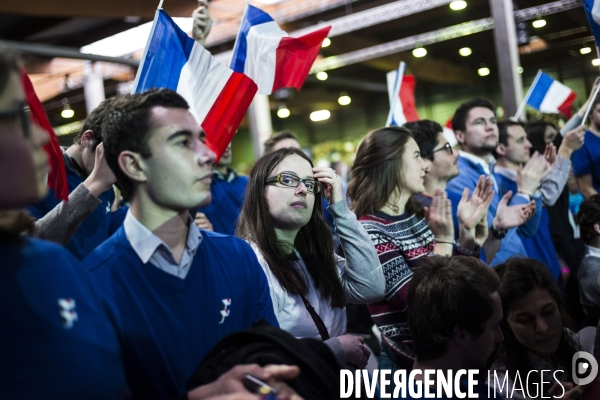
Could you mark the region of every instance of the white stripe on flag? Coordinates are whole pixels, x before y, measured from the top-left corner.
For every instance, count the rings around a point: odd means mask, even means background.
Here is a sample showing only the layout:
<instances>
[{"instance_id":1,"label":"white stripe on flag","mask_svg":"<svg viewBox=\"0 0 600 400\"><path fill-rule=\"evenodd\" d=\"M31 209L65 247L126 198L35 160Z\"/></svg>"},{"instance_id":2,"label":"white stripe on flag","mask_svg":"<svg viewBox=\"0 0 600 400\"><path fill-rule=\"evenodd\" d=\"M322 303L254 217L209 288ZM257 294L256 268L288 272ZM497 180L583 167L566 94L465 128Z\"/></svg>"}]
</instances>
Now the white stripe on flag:
<instances>
[{"instance_id":1,"label":"white stripe on flag","mask_svg":"<svg viewBox=\"0 0 600 400\"><path fill-rule=\"evenodd\" d=\"M592 9L592 17L596 23L596 24L600 25L600 0L595 0Z\"/></svg>"},{"instance_id":2,"label":"white stripe on flag","mask_svg":"<svg viewBox=\"0 0 600 400\"><path fill-rule=\"evenodd\" d=\"M572 93L571 89L557 81L554 81L550 86L540 106L540 111L550 113L559 113L558 107L563 104L568 97Z\"/></svg>"},{"instance_id":3,"label":"white stripe on flag","mask_svg":"<svg viewBox=\"0 0 600 400\"><path fill-rule=\"evenodd\" d=\"M247 56L244 71L245 74L253 79L257 85L259 94L272 94L276 70L276 52L282 37L287 37L287 33L279 28L276 22L269 22L252 26L249 30L246 40L247 46Z\"/></svg>"},{"instance_id":4,"label":"white stripe on flag","mask_svg":"<svg viewBox=\"0 0 600 400\"><path fill-rule=\"evenodd\" d=\"M183 66L176 91L190 104L190 111L199 123L201 124L229 79L233 71L213 58L210 52L196 43L194 44L187 63Z\"/></svg>"}]
</instances>

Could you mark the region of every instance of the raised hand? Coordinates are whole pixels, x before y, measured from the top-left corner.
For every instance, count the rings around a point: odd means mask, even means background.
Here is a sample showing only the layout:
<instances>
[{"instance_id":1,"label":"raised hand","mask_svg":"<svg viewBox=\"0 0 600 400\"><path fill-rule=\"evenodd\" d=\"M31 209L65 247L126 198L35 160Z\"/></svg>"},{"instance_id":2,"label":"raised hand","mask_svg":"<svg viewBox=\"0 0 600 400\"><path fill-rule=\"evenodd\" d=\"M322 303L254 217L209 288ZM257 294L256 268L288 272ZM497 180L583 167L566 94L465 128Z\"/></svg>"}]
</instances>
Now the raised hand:
<instances>
[{"instance_id":1,"label":"raised hand","mask_svg":"<svg viewBox=\"0 0 600 400\"><path fill-rule=\"evenodd\" d=\"M436 239L450 242L454 242L454 227L452 217L452 209L450 200L448 199L445 191L436 190L432 203L427 213L427 222Z\"/></svg>"},{"instance_id":2,"label":"raised hand","mask_svg":"<svg viewBox=\"0 0 600 400\"><path fill-rule=\"evenodd\" d=\"M553 166L555 162L557 151L556 153L556 148L553 143L548 143L546 146L544 154L544 159L548 162L550 166Z\"/></svg>"},{"instance_id":3,"label":"raised hand","mask_svg":"<svg viewBox=\"0 0 600 400\"><path fill-rule=\"evenodd\" d=\"M192 37L203 46L210 31L212 26L212 20L209 14L208 9L207 1L203 0L199 0L199 7L193 11L192 16L193 22L192 33Z\"/></svg>"},{"instance_id":4,"label":"raised hand","mask_svg":"<svg viewBox=\"0 0 600 400\"><path fill-rule=\"evenodd\" d=\"M318 180L324 186L325 190L325 195L330 205L337 203L339 201L344 199L344 196L341 182L336 172L332 168L326 167L314 167L313 170L314 178Z\"/></svg>"},{"instance_id":5,"label":"raised hand","mask_svg":"<svg viewBox=\"0 0 600 400\"><path fill-rule=\"evenodd\" d=\"M553 166L545 159L544 155L541 155L537 152L535 152L528 162L523 166L521 166L517 172L516 181L519 193L522 193L531 196L538 190L541 185L541 181L549 174Z\"/></svg>"},{"instance_id":6,"label":"raised hand","mask_svg":"<svg viewBox=\"0 0 600 400\"><path fill-rule=\"evenodd\" d=\"M474 229L477 225L486 215L494 195L493 187L493 183L489 177L486 178L482 175L481 175L471 197L469 199L469 189L465 188L457 209L457 217L462 229L470 230Z\"/></svg>"},{"instance_id":7,"label":"raised hand","mask_svg":"<svg viewBox=\"0 0 600 400\"><path fill-rule=\"evenodd\" d=\"M499 202L494 220L492 226L499 231L507 231L507 230L521 225L525 223L534 215L536 207L535 201L531 201L529 204L525 204L510 206L507 205L512 195L512 191L508 191Z\"/></svg>"},{"instance_id":8,"label":"raised hand","mask_svg":"<svg viewBox=\"0 0 600 400\"><path fill-rule=\"evenodd\" d=\"M584 139L586 128L583 126L578 126L578 127L568 132L564 135L563 139L558 151L558 155L563 158L567 160L571 158L572 153L582 147L584 143Z\"/></svg>"},{"instance_id":9,"label":"raised hand","mask_svg":"<svg viewBox=\"0 0 600 400\"><path fill-rule=\"evenodd\" d=\"M95 162L93 170L88 177L83 183L86 187L95 197L99 197L103 193L111 188L112 185L116 182L116 178L113 172L109 166L104 155L104 147L102 142L96 147L95 156Z\"/></svg>"}]
</instances>

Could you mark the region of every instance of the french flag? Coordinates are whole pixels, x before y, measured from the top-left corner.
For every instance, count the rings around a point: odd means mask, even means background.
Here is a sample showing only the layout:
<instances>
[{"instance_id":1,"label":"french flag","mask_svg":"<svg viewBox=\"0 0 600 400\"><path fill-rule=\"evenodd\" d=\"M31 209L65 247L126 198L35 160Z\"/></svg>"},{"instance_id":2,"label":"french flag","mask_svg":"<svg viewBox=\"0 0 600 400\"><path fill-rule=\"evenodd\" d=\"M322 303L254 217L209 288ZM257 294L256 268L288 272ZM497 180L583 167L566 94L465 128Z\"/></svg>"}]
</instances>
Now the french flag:
<instances>
[{"instance_id":1,"label":"french flag","mask_svg":"<svg viewBox=\"0 0 600 400\"><path fill-rule=\"evenodd\" d=\"M596 42L596 46L600 46L600 0L583 0L583 5L593 34Z\"/></svg>"},{"instance_id":2,"label":"french flag","mask_svg":"<svg viewBox=\"0 0 600 400\"><path fill-rule=\"evenodd\" d=\"M242 73L234 72L219 62L206 50L179 28L162 9L157 11L152 30L134 85L133 93L140 93L152 88L168 88L176 91L190 104L190 110L205 132L207 146L216 153L218 161L231 141L257 91L257 86L251 79Z\"/></svg>"},{"instance_id":3,"label":"french flag","mask_svg":"<svg viewBox=\"0 0 600 400\"><path fill-rule=\"evenodd\" d=\"M540 70L536 76L529 91L526 104L538 110L543 113L561 113L568 117L571 117L571 107L576 97L576 93L566 86L547 75Z\"/></svg>"},{"instance_id":4,"label":"french flag","mask_svg":"<svg viewBox=\"0 0 600 400\"><path fill-rule=\"evenodd\" d=\"M237 37L230 66L235 72L247 74L258 86L258 93L268 95L283 87L293 87L300 90L319 52L322 43L329 33L331 26L320 29L298 38L290 38L268 14L258 8L248 4L241 23L240 30Z\"/></svg>"},{"instance_id":5,"label":"french flag","mask_svg":"<svg viewBox=\"0 0 600 400\"><path fill-rule=\"evenodd\" d=\"M388 94L390 103L390 111L387 119L386 126L401 126L408 122L416 121L420 119L417 112L414 91L416 84L415 76L409 75L404 75L406 66L404 62L401 62L398 69L387 73L386 77L387 81Z\"/></svg>"}]
</instances>

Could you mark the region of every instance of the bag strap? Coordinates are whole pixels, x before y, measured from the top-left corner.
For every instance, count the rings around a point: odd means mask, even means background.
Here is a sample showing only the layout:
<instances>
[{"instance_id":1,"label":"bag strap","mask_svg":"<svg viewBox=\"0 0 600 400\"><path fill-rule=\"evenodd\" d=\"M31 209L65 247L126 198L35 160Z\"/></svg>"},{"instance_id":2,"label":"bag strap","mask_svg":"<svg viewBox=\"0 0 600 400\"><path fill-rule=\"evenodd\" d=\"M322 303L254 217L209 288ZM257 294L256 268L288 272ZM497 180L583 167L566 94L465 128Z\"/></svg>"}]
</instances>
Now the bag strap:
<instances>
[{"instance_id":1,"label":"bag strap","mask_svg":"<svg viewBox=\"0 0 600 400\"><path fill-rule=\"evenodd\" d=\"M303 294L300 294L300 298L301 297L307 310L314 322L316 326L323 341L330 339L330 337L326 326L309 301L305 297Z\"/></svg>"}]
</instances>

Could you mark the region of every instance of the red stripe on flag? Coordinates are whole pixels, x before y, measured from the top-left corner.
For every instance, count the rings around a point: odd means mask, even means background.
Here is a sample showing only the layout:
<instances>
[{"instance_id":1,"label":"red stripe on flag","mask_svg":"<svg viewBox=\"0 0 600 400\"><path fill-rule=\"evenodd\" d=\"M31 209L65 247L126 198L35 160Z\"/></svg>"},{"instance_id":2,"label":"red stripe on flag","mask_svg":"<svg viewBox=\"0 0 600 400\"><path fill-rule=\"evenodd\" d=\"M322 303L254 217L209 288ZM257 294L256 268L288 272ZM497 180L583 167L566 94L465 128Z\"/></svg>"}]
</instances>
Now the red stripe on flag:
<instances>
[{"instance_id":1,"label":"red stripe on flag","mask_svg":"<svg viewBox=\"0 0 600 400\"><path fill-rule=\"evenodd\" d=\"M286 37L282 38L276 51L276 60L275 75L273 87L273 92L284 87L293 87L300 90L307 77L310 70L319 52L322 43L329 33L331 26L330 26L297 38Z\"/></svg>"},{"instance_id":2,"label":"red stripe on flag","mask_svg":"<svg viewBox=\"0 0 600 400\"><path fill-rule=\"evenodd\" d=\"M416 80L414 76L410 75L404 75L402 79L402 83L399 95L405 117L408 122L412 122L417 121L420 119L416 108L416 104L414 92L416 84Z\"/></svg>"},{"instance_id":3,"label":"red stripe on flag","mask_svg":"<svg viewBox=\"0 0 600 400\"><path fill-rule=\"evenodd\" d=\"M33 122L41 127L49 135L49 141L44 147L49 159L49 164L51 168L48 179L48 187L54 190L57 199L64 201L68 201L69 194L62 152L59 143L46 114L42 104L36 94L32 83L24 68L21 71L21 80L27 101L31 110Z\"/></svg>"},{"instance_id":4,"label":"red stripe on flag","mask_svg":"<svg viewBox=\"0 0 600 400\"><path fill-rule=\"evenodd\" d=\"M217 156L216 162L218 162L235 134L258 89L256 84L244 74L233 72L201 124L206 134L206 144Z\"/></svg>"},{"instance_id":5,"label":"red stripe on flag","mask_svg":"<svg viewBox=\"0 0 600 400\"><path fill-rule=\"evenodd\" d=\"M574 101L577 96L575 92L572 91L565 101L558 107L558 110L568 118L570 118L572 114L572 105Z\"/></svg>"}]
</instances>

